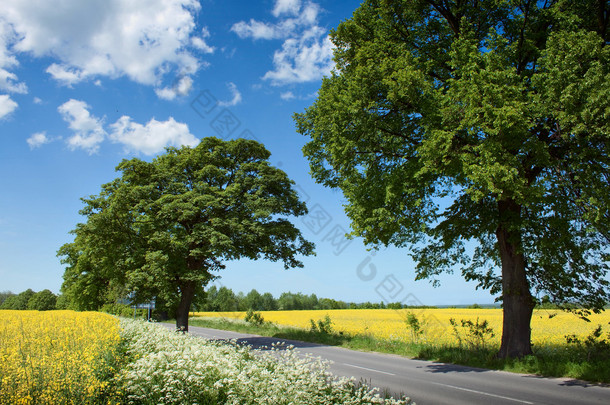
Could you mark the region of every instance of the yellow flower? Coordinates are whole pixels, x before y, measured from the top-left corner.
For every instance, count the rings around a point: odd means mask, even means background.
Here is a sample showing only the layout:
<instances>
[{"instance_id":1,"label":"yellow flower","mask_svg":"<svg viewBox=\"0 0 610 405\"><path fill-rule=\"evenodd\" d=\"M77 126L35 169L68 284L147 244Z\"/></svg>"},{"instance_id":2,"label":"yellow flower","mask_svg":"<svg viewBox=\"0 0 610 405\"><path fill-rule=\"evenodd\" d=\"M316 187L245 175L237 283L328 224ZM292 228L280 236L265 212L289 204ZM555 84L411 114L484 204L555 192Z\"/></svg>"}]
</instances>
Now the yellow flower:
<instances>
[{"instance_id":1,"label":"yellow flower","mask_svg":"<svg viewBox=\"0 0 610 405\"><path fill-rule=\"evenodd\" d=\"M119 327L118 320L110 315L94 312L54 311L13 311L1 310L0 315L0 379L0 403L94 403L100 390L105 387L99 379L99 371L106 367L105 356L110 352L116 351L119 340Z\"/></svg>"},{"instance_id":2,"label":"yellow flower","mask_svg":"<svg viewBox=\"0 0 610 405\"><path fill-rule=\"evenodd\" d=\"M379 339L390 340L409 341L414 338L406 323L408 314L414 314L419 321L423 330L421 338L425 342L441 345L457 345L457 339L449 320L455 319L460 331L461 319L474 322L487 320L489 327L493 328L494 336L489 343L499 344L502 333L502 309L442 308L444 309L356 309L334 310L272 311L260 312L264 319L279 325L292 326L309 330L311 318L315 321L322 319L327 315L331 318L334 331L355 335L369 335ZM531 320L532 332L532 342L535 346L552 345L565 345L565 335L574 335L583 338L590 334L594 326L601 324L605 333L609 331L610 311L589 316L590 322L586 322L574 314L556 310L535 310ZM236 319L243 319L246 312L196 312L195 317L216 317Z\"/></svg>"}]
</instances>

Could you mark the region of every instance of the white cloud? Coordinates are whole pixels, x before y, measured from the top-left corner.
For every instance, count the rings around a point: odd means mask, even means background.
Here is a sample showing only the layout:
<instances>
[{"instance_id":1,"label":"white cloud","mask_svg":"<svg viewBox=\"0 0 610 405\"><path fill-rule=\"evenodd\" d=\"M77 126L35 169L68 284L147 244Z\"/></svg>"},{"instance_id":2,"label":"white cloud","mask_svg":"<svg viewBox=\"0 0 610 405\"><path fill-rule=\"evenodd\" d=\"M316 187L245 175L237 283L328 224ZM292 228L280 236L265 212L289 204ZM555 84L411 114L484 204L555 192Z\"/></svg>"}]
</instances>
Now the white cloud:
<instances>
[{"instance_id":1,"label":"white cloud","mask_svg":"<svg viewBox=\"0 0 610 405\"><path fill-rule=\"evenodd\" d=\"M274 71L268 71L262 78L266 80L271 80L272 84L279 85L312 81L320 79L323 75L328 75L332 69L334 65L332 58L333 52L333 47L331 42L324 30L318 27L314 27L306 31L299 39L291 38L285 41L280 50L275 51L273 59L274 67Z\"/></svg>"},{"instance_id":2,"label":"white cloud","mask_svg":"<svg viewBox=\"0 0 610 405\"><path fill-rule=\"evenodd\" d=\"M67 139L69 148L73 150L78 149L83 149L91 154L95 153L99 150L99 146L105 138L106 134L103 128L103 120L91 115L88 110L90 108L85 102L77 100L71 99L57 108L62 116L74 133L75 134Z\"/></svg>"},{"instance_id":3,"label":"white cloud","mask_svg":"<svg viewBox=\"0 0 610 405\"><path fill-rule=\"evenodd\" d=\"M34 97L33 102L36 104L42 104L43 102L43 100L42 99L38 97Z\"/></svg>"},{"instance_id":4,"label":"white cloud","mask_svg":"<svg viewBox=\"0 0 610 405\"><path fill-rule=\"evenodd\" d=\"M31 149L34 149L40 147L45 144L49 143L51 140L47 137L45 132L41 132L35 133L26 140Z\"/></svg>"},{"instance_id":5,"label":"white cloud","mask_svg":"<svg viewBox=\"0 0 610 405\"><path fill-rule=\"evenodd\" d=\"M153 118L145 125L140 124L131 120L129 116L123 116L113 124L109 125L111 129L110 138L114 142L123 144L127 150L152 155L161 151L167 146L180 146L182 145L195 146L200 142L197 138L191 134L186 124L177 122L171 117L166 121L158 121Z\"/></svg>"},{"instance_id":6,"label":"white cloud","mask_svg":"<svg viewBox=\"0 0 610 405\"><path fill-rule=\"evenodd\" d=\"M219 102L219 105L225 107L234 106L238 104L242 101L242 97L241 94L237 88L237 86L232 82L228 82L227 86L231 92L233 97L231 100L226 102L222 101Z\"/></svg>"},{"instance_id":7,"label":"white cloud","mask_svg":"<svg viewBox=\"0 0 610 405\"><path fill-rule=\"evenodd\" d=\"M241 21L235 24L231 27L231 31L235 32L242 39L250 37L254 39L268 39L281 38L283 35L279 27L257 21L251 19L248 23Z\"/></svg>"},{"instance_id":8,"label":"white cloud","mask_svg":"<svg viewBox=\"0 0 610 405\"><path fill-rule=\"evenodd\" d=\"M301 5L301 0L277 0L272 13L276 18L283 14L293 15L297 15L300 9Z\"/></svg>"},{"instance_id":9,"label":"white cloud","mask_svg":"<svg viewBox=\"0 0 610 405\"><path fill-rule=\"evenodd\" d=\"M0 89L8 92L19 93L23 94L27 92L27 87L25 83L19 82L17 76L13 73L6 70L18 66L18 62L14 55L8 50L9 44L15 41L16 37L7 23L5 23L0 17Z\"/></svg>"},{"instance_id":10,"label":"white cloud","mask_svg":"<svg viewBox=\"0 0 610 405\"><path fill-rule=\"evenodd\" d=\"M231 29L241 38L264 39L284 39L282 47L274 52L273 61L274 68L266 73L263 77L264 80L270 80L273 85L281 85L319 80L323 76L330 73L334 65L332 59L333 47L326 30L318 25L319 5L310 1L304 4L299 0L277 0L272 14L281 20L274 24L252 20L248 22L241 21L233 25Z\"/></svg>"},{"instance_id":11,"label":"white cloud","mask_svg":"<svg viewBox=\"0 0 610 405\"><path fill-rule=\"evenodd\" d=\"M158 97L162 99L168 100L172 100L179 96L184 96L188 94L192 88L193 83L192 79L188 76L184 76L176 81L173 86L157 89L155 91Z\"/></svg>"},{"instance_id":12,"label":"white cloud","mask_svg":"<svg viewBox=\"0 0 610 405\"><path fill-rule=\"evenodd\" d=\"M285 18L274 24L257 21L251 18L249 22L240 21L232 26L231 31L235 32L240 38L265 39L280 39L299 36L301 30L314 25L317 23L317 18L320 8L316 3L309 2L301 10L301 2L299 1L292 6L298 7L288 14L296 16L293 18ZM281 12L276 17L286 13ZM282 1L278 1L277 6Z\"/></svg>"},{"instance_id":13,"label":"white cloud","mask_svg":"<svg viewBox=\"0 0 610 405\"><path fill-rule=\"evenodd\" d=\"M24 94L28 92L26 84L22 82L18 82L17 76L13 73L9 72L6 70L0 68L0 90L8 91L8 92Z\"/></svg>"},{"instance_id":14,"label":"white cloud","mask_svg":"<svg viewBox=\"0 0 610 405\"><path fill-rule=\"evenodd\" d=\"M18 106L18 104L14 101L7 95L0 95L0 119L2 119L6 117L15 110Z\"/></svg>"},{"instance_id":15,"label":"white cloud","mask_svg":"<svg viewBox=\"0 0 610 405\"><path fill-rule=\"evenodd\" d=\"M210 36L209 30L205 27L201 29L201 37L197 37L195 36L191 37L191 42L194 47L200 50L205 53L213 53L215 50L215 48L210 46L206 43L205 38L211 37Z\"/></svg>"},{"instance_id":16,"label":"white cloud","mask_svg":"<svg viewBox=\"0 0 610 405\"><path fill-rule=\"evenodd\" d=\"M198 144L199 140L191 134L186 124L175 121L172 117L165 121L158 121L153 118L145 125L135 122L128 116L123 116L114 123L108 126L109 133L104 129L103 120L88 112L91 107L82 101L72 99L57 108L66 122L75 134L66 140L71 150L82 149L92 154L98 151L101 144L107 137L115 143L123 144L126 150L151 155L162 151L167 146L179 146L183 145L194 146ZM43 132L32 135L27 141L31 148L37 147L52 140Z\"/></svg>"},{"instance_id":17,"label":"white cloud","mask_svg":"<svg viewBox=\"0 0 610 405\"><path fill-rule=\"evenodd\" d=\"M317 24L317 20L320 10L320 6L317 4L312 2L308 2L299 12L298 16L298 20L299 24L307 26L312 26Z\"/></svg>"},{"instance_id":18,"label":"white cloud","mask_svg":"<svg viewBox=\"0 0 610 405\"><path fill-rule=\"evenodd\" d=\"M77 83L83 80L85 76L81 70L64 65L53 63L46 70L54 79L69 87L73 84Z\"/></svg>"},{"instance_id":19,"label":"white cloud","mask_svg":"<svg viewBox=\"0 0 610 405\"><path fill-rule=\"evenodd\" d=\"M159 87L165 73L188 75L197 71L203 65L193 53L194 49L209 53L214 50L203 40L209 33L205 30L195 34L195 16L201 7L198 0L86 0L40 1L4 0L0 12L0 51L0 87L10 82L14 92L25 90L24 84L17 83L14 75L1 74L18 63L14 56L21 52L38 57L52 57L58 61L48 66L47 71L53 78L66 85L71 85L98 76L116 77L125 76L138 83Z\"/></svg>"},{"instance_id":20,"label":"white cloud","mask_svg":"<svg viewBox=\"0 0 610 405\"><path fill-rule=\"evenodd\" d=\"M281 93L280 97L284 100L290 100L295 98L295 95L290 91L282 93Z\"/></svg>"}]
</instances>

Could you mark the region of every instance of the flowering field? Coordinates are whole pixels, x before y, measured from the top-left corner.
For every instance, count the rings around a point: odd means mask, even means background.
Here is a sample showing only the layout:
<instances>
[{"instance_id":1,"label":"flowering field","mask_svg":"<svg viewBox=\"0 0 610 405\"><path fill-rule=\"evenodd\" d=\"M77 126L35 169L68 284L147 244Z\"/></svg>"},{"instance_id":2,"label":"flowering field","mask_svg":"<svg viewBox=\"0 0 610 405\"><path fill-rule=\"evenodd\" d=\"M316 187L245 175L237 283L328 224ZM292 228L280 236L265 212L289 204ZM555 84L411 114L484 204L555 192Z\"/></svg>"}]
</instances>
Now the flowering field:
<instances>
[{"instance_id":1,"label":"flowering field","mask_svg":"<svg viewBox=\"0 0 610 405\"><path fill-rule=\"evenodd\" d=\"M316 321L329 315L333 323L332 326L335 331L351 334L367 334L380 339L411 341L412 334L405 322L409 313L414 314L421 323L423 331L421 338L423 342L432 342L438 344L454 344L456 339L449 321L452 317L459 325L462 318L473 322L487 320L495 334L490 343L499 343L502 330L502 309L471 309L447 308L445 309L403 309L399 310L383 309L325 310L285 311L261 311L264 320L278 324L310 329L310 319ZM610 332L610 311L592 315L589 323L570 313L554 310L535 310L532 319L532 343L540 346L566 343L565 336L574 334L580 337L586 337L600 323L606 332ZM246 312L198 312L193 314L198 317L217 317L243 319Z\"/></svg>"},{"instance_id":2,"label":"flowering field","mask_svg":"<svg viewBox=\"0 0 610 405\"><path fill-rule=\"evenodd\" d=\"M95 312L51 311L42 312L2 310L0 314L0 404L25 404L98 403L99 398L110 398L107 375L112 373L113 356L117 355L116 351L119 340L119 321L112 316Z\"/></svg>"},{"instance_id":3,"label":"flowering field","mask_svg":"<svg viewBox=\"0 0 610 405\"><path fill-rule=\"evenodd\" d=\"M285 347L254 354L247 348L216 342L209 342L191 335L177 334L158 324L119 318L95 312L51 311L0 311L0 404L193 404L310 404L317 403L340 404L406 404L411 402L406 398L399 400L381 398L375 391L350 379L335 379L327 371L327 364L321 360L301 356Z\"/></svg>"}]
</instances>

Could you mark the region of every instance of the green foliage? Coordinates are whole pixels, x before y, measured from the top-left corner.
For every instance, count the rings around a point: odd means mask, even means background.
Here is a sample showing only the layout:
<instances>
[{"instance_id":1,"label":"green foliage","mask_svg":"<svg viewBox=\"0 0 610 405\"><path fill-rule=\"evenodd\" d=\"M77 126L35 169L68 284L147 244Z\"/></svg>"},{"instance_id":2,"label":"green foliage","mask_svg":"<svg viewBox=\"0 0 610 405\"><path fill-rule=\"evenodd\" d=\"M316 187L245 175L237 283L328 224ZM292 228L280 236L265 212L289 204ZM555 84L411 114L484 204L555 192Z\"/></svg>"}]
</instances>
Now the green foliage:
<instances>
[{"instance_id":1,"label":"green foliage","mask_svg":"<svg viewBox=\"0 0 610 405\"><path fill-rule=\"evenodd\" d=\"M8 297L4 300L4 302L0 305L0 309L15 309L14 307L18 306L17 305L17 295L12 295Z\"/></svg>"},{"instance_id":2,"label":"green foliage","mask_svg":"<svg viewBox=\"0 0 610 405\"><path fill-rule=\"evenodd\" d=\"M318 297L314 294L308 296L304 294L300 293L285 292L281 294L277 301L278 309L281 310L292 310L309 309L313 309L317 307L319 303Z\"/></svg>"},{"instance_id":3,"label":"green foliage","mask_svg":"<svg viewBox=\"0 0 610 405\"><path fill-rule=\"evenodd\" d=\"M493 328L488 325L487 319L480 322L478 316L475 323L470 320L466 320L462 319L460 322L463 333L460 333L457 322L451 317L449 321L452 326L454 334L458 342L458 346L461 348L465 343L471 350L484 350L488 348L489 342L495 335Z\"/></svg>"},{"instance_id":4,"label":"green foliage","mask_svg":"<svg viewBox=\"0 0 610 405\"><path fill-rule=\"evenodd\" d=\"M249 309L246 314L244 320L245 318L245 321L251 324L259 326L265 323L265 321L263 317L260 312L256 312L252 309Z\"/></svg>"},{"instance_id":5,"label":"green foliage","mask_svg":"<svg viewBox=\"0 0 610 405\"><path fill-rule=\"evenodd\" d=\"M277 300L270 292L260 294L255 288L246 294L240 292L236 294L232 289L224 286L220 288L213 285L203 294L198 296L193 303L194 310L199 311L227 312L234 311L244 311L250 309L257 311L292 310L322 310L345 309L400 309L405 308L422 309L437 308L433 306L410 306L397 302L385 304L384 302L374 303L369 301L357 303L328 298L319 298L314 294L309 295L301 293L283 292Z\"/></svg>"},{"instance_id":6,"label":"green foliage","mask_svg":"<svg viewBox=\"0 0 610 405\"><path fill-rule=\"evenodd\" d=\"M47 310L56 310L57 296L49 290L46 289L41 291L34 294L29 300L27 305L27 309L32 310L46 311Z\"/></svg>"},{"instance_id":7,"label":"green foliage","mask_svg":"<svg viewBox=\"0 0 610 405\"><path fill-rule=\"evenodd\" d=\"M236 294L230 289L224 286L218 289L214 286L207 292L208 296L208 301L212 311L229 312L234 311L238 311L240 306Z\"/></svg>"},{"instance_id":8,"label":"green foliage","mask_svg":"<svg viewBox=\"0 0 610 405\"><path fill-rule=\"evenodd\" d=\"M0 308L6 299L10 297L16 295L10 291L3 291L1 292L0 293Z\"/></svg>"},{"instance_id":9,"label":"green foliage","mask_svg":"<svg viewBox=\"0 0 610 405\"><path fill-rule=\"evenodd\" d=\"M65 294L60 294L57 296L56 305L56 309L59 310L64 310L75 309L70 307L70 303Z\"/></svg>"},{"instance_id":10,"label":"green foliage","mask_svg":"<svg viewBox=\"0 0 610 405\"><path fill-rule=\"evenodd\" d=\"M271 293L267 292L262 295L261 302L261 310L270 311L277 310L278 306L277 302Z\"/></svg>"},{"instance_id":11,"label":"green foliage","mask_svg":"<svg viewBox=\"0 0 610 405\"><path fill-rule=\"evenodd\" d=\"M103 312L121 317L134 318L134 309L129 305L118 303L114 303L112 304L104 304L98 311ZM135 309L135 318L146 319L148 318L148 309Z\"/></svg>"},{"instance_id":12,"label":"green foliage","mask_svg":"<svg viewBox=\"0 0 610 405\"><path fill-rule=\"evenodd\" d=\"M85 205L81 212L87 219L73 230L75 241L61 247L58 254L67 266L62 291L78 309L95 309L135 291L134 302L145 302L154 298L176 313L177 323L187 326L189 307L195 298L203 295L203 287L216 277L215 272L224 268L223 261L243 258L282 261L285 268L302 267L297 255L313 255L313 244L305 240L287 217L307 214L306 206L299 199L292 182L284 172L268 163L270 153L258 142L242 139L225 141L215 138L204 138L197 147L167 148L167 152L147 162L138 159L124 160L117 166L120 176L102 187L101 194L82 199Z\"/></svg>"},{"instance_id":13,"label":"green foliage","mask_svg":"<svg viewBox=\"0 0 610 405\"><path fill-rule=\"evenodd\" d=\"M57 301L57 296L47 289L35 293L31 288L18 294L15 294L8 292L3 293L3 299L0 305L0 309L23 310L35 310L44 311L57 309L56 303Z\"/></svg>"},{"instance_id":14,"label":"green foliage","mask_svg":"<svg viewBox=\"0 0 610 405\"><path fill-rule=\"evenodd\" d=\"M316 182L342 190L353 235L362 237L367 245L409 247L416 264L416 277L437 283L439 274L456 270L502 299L511 321L529 325L534 296L547 294L554 303L579 304L579 308L599 311L610 300L607 247L610 236L610 175L610 136L610 97L610 34L596 16L608 10L607 2L507 2L503 1L455 2L367 0L331 34L336 64L333 74L324 79L315 102L305 112L294 115L298 132L310 138L303 149ZM516 328L524 333L507 341L527 339L526 328Z\"/></svg>"},{"instance_id":15,"label":"green foliage","mask_svg":"<svg viewBox=\"0 0 610 405\"><path fill-rule=\"evenodd\" d=\"M421 321L415 314L411 312L407 312L405 322L410 332L411 336L411 342L417 343L424 333L425 321Z\"/></svg>"},{"instance_id":16,"label":"green foliage","mask_svg":"<svg viewBox=\"0 0 610 405\"><path fill-rule=\"evenodd\" d=\"M598 327L591 332L583 341L575 335L566 335L565 338L568 345L573 345L589 361L593 359L597 361L604 362L610 361L610 331L605 338L603 337L602 326L598 324Z\"/></svg>"},{"instance_id":17,"label":"green foliage","mask_svg":"<svg viewBox=\"0 0 610 405\"><path fill-rule=\"evenodd\" d=\"M253 289L244 297L244 307L255 311L259 311L263 310L264 306L263 297L257 290Z\"/></svg>"},{"instance_id":18,"label":"green foliage","mask_svg":"<svg viewBox=\"0 0 610 405\"><path fill-rule=\"evenodd\" d=\"M0 309L21 310L28 310L28 303L35 293L32 289L28 289L16 295L11 295L7 297L0 307Z\"/></svg>"},{"instance_id":19,"label":"green foliage","mask_svg":"<svg viewBox=\"0 0 610 405\"><path fill-rule=\"evenodd\" d=\"M323 319L319 319L317 322L310 318L310 325L311 323L310 331L316 333L325 334L329 335L333 333L332 321L329 315L326 315Z\"/></svg>"}]
</instances>

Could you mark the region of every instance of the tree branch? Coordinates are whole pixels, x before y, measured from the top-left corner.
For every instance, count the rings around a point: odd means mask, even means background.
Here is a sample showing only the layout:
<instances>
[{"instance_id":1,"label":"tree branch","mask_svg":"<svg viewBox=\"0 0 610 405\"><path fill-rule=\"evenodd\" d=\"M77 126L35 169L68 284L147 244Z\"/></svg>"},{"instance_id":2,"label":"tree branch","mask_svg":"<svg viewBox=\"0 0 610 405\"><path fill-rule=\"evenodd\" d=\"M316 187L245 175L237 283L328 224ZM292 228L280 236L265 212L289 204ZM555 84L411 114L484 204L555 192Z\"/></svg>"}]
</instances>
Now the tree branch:
<instances>
[{"instance_id":1,"label":"tree branch","mask_svg":"<svg viewBox=\"0 0 610 405\"><path fill-rule=\"evenodd\" d=\"M450 27L454 33L456 37L459 37L460 31L460 23L459 18L452 14L448 7L437 2L433 0L428 0L428 3L442 15L447 21Z\"/></svg>"}]
</instances>

